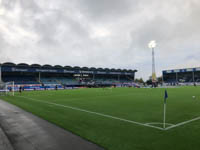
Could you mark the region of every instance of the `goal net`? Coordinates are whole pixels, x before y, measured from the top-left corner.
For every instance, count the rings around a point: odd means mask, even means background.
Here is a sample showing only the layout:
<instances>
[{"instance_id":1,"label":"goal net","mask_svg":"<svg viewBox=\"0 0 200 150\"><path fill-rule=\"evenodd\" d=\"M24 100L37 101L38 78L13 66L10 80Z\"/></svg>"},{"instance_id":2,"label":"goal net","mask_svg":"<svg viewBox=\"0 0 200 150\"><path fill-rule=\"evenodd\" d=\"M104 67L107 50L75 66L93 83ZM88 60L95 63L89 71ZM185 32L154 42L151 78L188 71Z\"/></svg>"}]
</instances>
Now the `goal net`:
<instances>
[{"instance_id":1,"label":"goal net","mask_svg":"<svg viewBox=\"0 0 200 150\"><path fill-rule=\"evenodd\" d=\"M3 96L7 95L14 96L14 90L15 92L14 86L15 88L14 83L15 82L0 82L0 95Z\"/></svg>"}]
</instances>

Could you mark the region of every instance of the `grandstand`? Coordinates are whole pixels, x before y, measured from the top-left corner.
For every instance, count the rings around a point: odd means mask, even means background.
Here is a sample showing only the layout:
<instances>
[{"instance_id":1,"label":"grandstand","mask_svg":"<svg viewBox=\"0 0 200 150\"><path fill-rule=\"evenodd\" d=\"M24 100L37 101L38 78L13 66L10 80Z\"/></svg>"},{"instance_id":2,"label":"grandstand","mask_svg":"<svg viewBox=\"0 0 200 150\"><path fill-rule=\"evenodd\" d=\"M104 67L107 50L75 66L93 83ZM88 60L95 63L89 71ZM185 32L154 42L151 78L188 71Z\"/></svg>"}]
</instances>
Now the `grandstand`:
<instances>
[{"instance_id":1,"label":"grandstand","mask_svg":"<svg viewBox=\"0 0 200 150\"><path fill-rule=\"evenodd\" d=\"M14 81L15 85L22 86L26 89L31 89L54 88L56 85L59 88L80 87L87 86L91 87L102 86L113 86L111 85L121 86L133 83L135 75L136 70L117 69L99 68L94 68L82 67L74 66L76 67L67 66L63 67L59 65L54 66L48 65L43 65L35 64L29 65L25 63L16 64L9 62L0 65L1 67L1 77L3 82L7 82Z\"/></svg>"},{"instance_id":2,"label":"grandstand","mask_svg":"<svg viewBox=\"0 0 200 150\"><path fill-rule=\"evenodd\" d=\"M197 84L200 83L200 67L198 68L189 68L181 69L165 70L163 72L163 79L164 83L167 83L172 85L181 84L188 84L186 85L197 83Z\"/></svg>"}]
</instances>

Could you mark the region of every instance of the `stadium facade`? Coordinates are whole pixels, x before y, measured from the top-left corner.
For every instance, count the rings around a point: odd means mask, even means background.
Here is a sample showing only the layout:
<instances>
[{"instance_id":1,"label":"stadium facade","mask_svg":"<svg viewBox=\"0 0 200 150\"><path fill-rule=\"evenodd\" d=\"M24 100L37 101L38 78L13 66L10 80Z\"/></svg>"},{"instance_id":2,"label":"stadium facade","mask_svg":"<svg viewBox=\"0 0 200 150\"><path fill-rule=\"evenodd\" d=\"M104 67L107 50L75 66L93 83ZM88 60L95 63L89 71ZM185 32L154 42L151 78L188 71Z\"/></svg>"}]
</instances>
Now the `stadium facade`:
<instances>
[{"instance_id":1,"label":"stadium facade","mask_svg":"<svg viewBox=\"0 0 200 150\"><path fill-rule=\"evenodd\" d=\"M69 87L92 86L104 86L121 85L130 83L134 81L135 75L136 70L119 69L97 68L80 67L76 66L77 67L65 66L65 67L58 65L54 66L48 65L43 65L35 64L29 65L25 63L16 64L9 62L0 65L1 67L1 79L3 82L7 82L14 81L16 86L17 85L22 85L26 88L32 88L30 89L41 88L50 88L55 86L62 87Z\"/></svg>"},{"instance_id":2,"label":"stadium facade","mask_svg":"<svg viewBox=\"0 0 200 150\"><path fill-rule=\"evenodd\" d=\"M165 70L163 72L163 79L164 83L176 84L177 83L199 83L200 81L200 67L196 68L189 68L181 69Z\"/></svg>"}]
</instances>

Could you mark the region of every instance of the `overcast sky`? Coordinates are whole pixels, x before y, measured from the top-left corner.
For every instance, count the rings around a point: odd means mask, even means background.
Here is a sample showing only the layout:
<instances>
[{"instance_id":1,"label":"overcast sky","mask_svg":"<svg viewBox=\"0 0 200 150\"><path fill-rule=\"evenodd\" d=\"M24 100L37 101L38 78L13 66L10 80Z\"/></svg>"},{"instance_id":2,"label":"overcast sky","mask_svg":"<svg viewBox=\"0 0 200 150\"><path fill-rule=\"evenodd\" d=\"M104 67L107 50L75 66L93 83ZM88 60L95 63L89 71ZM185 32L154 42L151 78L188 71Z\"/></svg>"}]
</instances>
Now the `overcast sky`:
<instances>
[{"instance_id":1,"label":"overcast sky","mask_svg":"<svg viewBox=\"0 0 200 150\"><path fill-rule=\"evenodd\" d=\"M0 62L29 63L27 64L37 63L42 64L79 66L129 69L138 69L137 78L143 77L146 80L151 74L151 52L147 45L150 40L157 40L156 55L156 70L157 76L161 75L161 71L165 69L169 69L189 67L200 67L200 0L0 0Z\"/></svg>"}]
</instances>

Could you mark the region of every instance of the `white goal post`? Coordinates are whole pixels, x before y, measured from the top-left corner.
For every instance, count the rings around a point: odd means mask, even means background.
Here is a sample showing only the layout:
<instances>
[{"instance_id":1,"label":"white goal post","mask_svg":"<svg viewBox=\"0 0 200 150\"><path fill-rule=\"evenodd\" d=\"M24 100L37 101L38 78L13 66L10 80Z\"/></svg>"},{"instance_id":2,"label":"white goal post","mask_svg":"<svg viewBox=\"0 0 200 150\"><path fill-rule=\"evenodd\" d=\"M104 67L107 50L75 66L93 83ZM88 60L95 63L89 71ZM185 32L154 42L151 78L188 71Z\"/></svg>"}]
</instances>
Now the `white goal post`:
<instances>
[{"instance_id":1,"label":"white goal post","mask_svg":"<svg viewBox=\"0 0 200 150\"><path fill-rule=\"evenodd\" d=\"M12 82L0 82L0 95L3 96L7 95L14 96L15 90L15 88L14 81Z\"/></svg>"}]
</instances>

